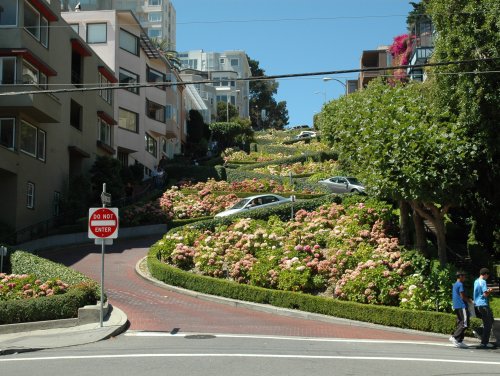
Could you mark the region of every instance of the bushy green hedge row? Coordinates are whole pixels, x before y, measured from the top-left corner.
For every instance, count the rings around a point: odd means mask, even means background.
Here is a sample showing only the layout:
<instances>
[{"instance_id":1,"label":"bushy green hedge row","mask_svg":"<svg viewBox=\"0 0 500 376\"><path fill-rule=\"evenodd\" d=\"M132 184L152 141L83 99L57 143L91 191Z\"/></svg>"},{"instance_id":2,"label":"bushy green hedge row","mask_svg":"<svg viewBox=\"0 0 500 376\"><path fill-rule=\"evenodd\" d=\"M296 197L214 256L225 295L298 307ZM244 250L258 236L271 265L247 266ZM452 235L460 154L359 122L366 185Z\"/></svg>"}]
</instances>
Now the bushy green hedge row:
<instances>
[{"instance_id":1,"label":"bushy green hedge row","mask_svg":"<svg viewBox=\"0 0 500 376\"><path fill-rule=\"evenodd\" d=\"M181 270L163 263L158 260L156 249L152 248L147 259L149 270L155 278L169 284L204 293L229 298L265 304L292 309L383 325L446 334L452 333L455 327L455 315L437 312L407 310L396 307L383 306L364 304L286 291L265 289L260 287L238 284L231 281L198 275ZM480 327L480 320L472 319L471 328Z\"/></svg>"},{"instance_id":2,"label":"bushy green hedge row","mask_svg":"<svg viewBox=\"0 0 500 376\"><path fill-rule=\"evenodd\" d=\"M222 171L218 166L191 166L170 164L166 168L166 174L169 179L173 179L192 178L198 181L205 181L211 178L218 180L225 180L224 176L221 175Z\"/></svg>"},{"instance_id":3,"label":"bushy green hedge row","mask_svg":"<svg viewBox=\"0 0 500 376\"><path fill-rule=\"evenodd\" d=\"M93 289L86 286L73 288L65 294L52 296L27 299L4 301L0 301L0 324L9 324L27 322L51 320L73 318L78 316L78 309L86 305L96 304L97 300Z\"/></svg>"},{"instance_id":4,"label":"bushy green hedge row","mask_svg":"<svg viewBox=\"0 0 500 376\"><path fill-rule=\"evenodd\" d=\"M291 164L299 162L306 162L309 158L316 162L320 162L331 159L336 160L338 159L338 153L334 152L328 152L320 151L322 152L306 153L300 155L282 159L256 163L249 165L242 166L241 169L246 170L252 170L258 168L266 167L270 165L276 165Z\"/></svg>"},{"instance_id":5,"label":"bushy green hedge row","mask_svg":"<svg viewBox=\"0 0 500 376\"><path fill-rule=\"evenodd\" d=\"M78 317L78 308L96 303L100 296L99 287L97 283L85 275L67 267L24 251L18 250L9 255L9 262L11 273L16 274L31 274L42 280L59 279L71 286L65 294L36 298L4 301L0 302L0 324L6 324L60 319Z\"/></svg>"},{"instance_id":6,"label":"bushy green hedge row","mask_svg":"<svg viewBox=\"0 0 500 376\"><path fill-rule=\"evenodd\" d=\"M221 191L214 191L213 194L217 196L233 194L238 197L243 198L251 196L265 194L262 192L243 192ZM313 194L295 193L287 192L278 194L284 197L289 197L294 194L297 199L309 199L318 198L324 196L324 194ZM197 194L199 191L192 189L186 188L181 190L182 193L187 194Z\"/></svg>"}]
</instances>

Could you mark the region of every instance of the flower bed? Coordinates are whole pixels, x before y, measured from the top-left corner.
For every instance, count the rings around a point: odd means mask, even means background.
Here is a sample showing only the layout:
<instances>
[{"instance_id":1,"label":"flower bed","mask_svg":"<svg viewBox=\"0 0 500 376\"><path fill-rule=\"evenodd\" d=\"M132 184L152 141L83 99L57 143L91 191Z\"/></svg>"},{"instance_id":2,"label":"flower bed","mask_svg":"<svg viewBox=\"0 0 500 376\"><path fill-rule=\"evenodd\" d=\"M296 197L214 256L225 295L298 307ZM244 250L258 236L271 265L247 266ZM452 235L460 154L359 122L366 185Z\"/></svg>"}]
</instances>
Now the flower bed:
<instances>
[{"instance_id":1,"label":"flower bed","mask_svg":"<svg viewBox=\"0 0 500 376\"><path fill-rule=\"evenodd\" d=\"M24 274L20 275L14 274L7 275L9 274L0 273L0 301L24 299L41 297L42 296L50 296L66 293L69 285L58 279L51 279L44 282L33 275Z\"/></svg>"},{"instance_id":2,"label":"flower bed","mask_svg":"<svg viewBox=\"0 0 500 376\"><path fill-rule=\"evenodd\" d=\"M316 162L309 159L305 163L298 162L291 164L276 164L254 169L254 172L282 176L294 175L309 176L315 174L319 174L334 175L338 169L338 162L333 160L328 160L321 162Z\"/></svg>"},{"instance_id":3,"label":"flower bed","mask_svg":"<svg viewBox=\"0 0 500 376\"><path fill-rule=\"evenodd\" d=\"M229 226L223 224L212 231L186 226L166 236L154 246L164 263L202 275L227 279L244 284L289 291L307 292L362 303L390 305L416 309L429 309L437 296L424 284L429 276L429 264L423 257L413 252L404 252L399 248L397 239L390 235L390 207L374 201L370 201L366 204L345 205L331 204L309 212L302 210L297 212L294 221L284 222L273 216L267 222L248 219L239 219ZM442 299L441 311L449 310L449 298ZM440 272L446 285L449 281L450 273L445 270Z\"/></svg>"},{"instance_id":4,"label":"flower bed","mask_svg":"<svg viewBox=\"0 0 500 376\"><path fill-rule=\"evenodd\" d=\"M260 152L253 152L249 154L243 151L236 151L232 149L226 149L224 152L224 161L228 163L253 163L270 161L278 159L287 158L292 156L292 154L288 155L282 153L276 154L272 154Z\"/></svg>"}]
</instances>

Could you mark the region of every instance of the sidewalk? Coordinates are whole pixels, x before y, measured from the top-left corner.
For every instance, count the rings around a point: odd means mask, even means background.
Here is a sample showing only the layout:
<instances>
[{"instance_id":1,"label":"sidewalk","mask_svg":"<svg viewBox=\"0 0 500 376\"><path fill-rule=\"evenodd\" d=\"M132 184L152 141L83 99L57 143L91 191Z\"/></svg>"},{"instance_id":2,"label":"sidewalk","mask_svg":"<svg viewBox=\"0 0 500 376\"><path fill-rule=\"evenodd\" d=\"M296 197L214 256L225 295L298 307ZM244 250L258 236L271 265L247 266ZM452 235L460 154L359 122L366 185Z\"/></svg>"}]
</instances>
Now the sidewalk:
<instances>
[{"instance_id":1,"label":"sidewalk","mask_svg":"<svg viewBox=\"0 0 500 376\"><path fill-rule=\"evenodd\" d=\"M87 344L106 339L117 335L127 329L128 321L126 314L117 307L111 307L110 311L104 320L102 329L99 323L100 322L69 327L57 327L46 329L22 331L9 334L0 334L0 355L40 350ZM56 327L58 321L64 326L65 320L54 320L51 325ZM41 322L39 326L43 326L45 322Z\"/></svg>"}]
</instances>

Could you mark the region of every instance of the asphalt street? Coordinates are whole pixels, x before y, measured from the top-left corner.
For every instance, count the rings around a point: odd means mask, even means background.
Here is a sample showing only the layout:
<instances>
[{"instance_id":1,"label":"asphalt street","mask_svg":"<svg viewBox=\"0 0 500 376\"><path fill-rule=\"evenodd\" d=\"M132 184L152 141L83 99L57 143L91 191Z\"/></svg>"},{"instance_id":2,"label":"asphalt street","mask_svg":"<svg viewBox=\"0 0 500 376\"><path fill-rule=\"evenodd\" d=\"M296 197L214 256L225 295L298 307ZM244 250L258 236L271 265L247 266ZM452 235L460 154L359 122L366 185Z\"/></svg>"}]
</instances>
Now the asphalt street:
<instances>
[{"instance_id":1,"label":"asphalt street","mask_svg":"<svg viewBox=\"0 0 500 376\"><path fill-rule=\"evenodd\" d=\"M403 375L500 375L500 350L456 349L447 344L431 342L288 337L240 335L171 335L167 333L130 331L124 335L110 340L82 346L9 355L0 357L0 368L3 374L54 376L70 374L74 376L94 374L101 375L202 375L206 376L267 375Z\"/></svg>"}]
</instances>

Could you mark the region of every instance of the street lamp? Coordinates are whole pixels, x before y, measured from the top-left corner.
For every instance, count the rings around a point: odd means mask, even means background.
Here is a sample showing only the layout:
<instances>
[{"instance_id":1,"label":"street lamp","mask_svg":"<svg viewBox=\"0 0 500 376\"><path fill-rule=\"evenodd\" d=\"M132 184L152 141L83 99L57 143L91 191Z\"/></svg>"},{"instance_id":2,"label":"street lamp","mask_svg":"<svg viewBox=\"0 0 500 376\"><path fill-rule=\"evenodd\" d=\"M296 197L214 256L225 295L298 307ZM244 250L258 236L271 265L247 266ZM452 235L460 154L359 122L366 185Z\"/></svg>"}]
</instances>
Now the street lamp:
<instances>
[{"instance_id":1,"label":"street lamp","mask_svg":"<svg viewBox=\"0 0 500 376\"><path fill-rule=\"evenodd\" d=\"M338 79L330 77L324 77L323 80L324 82L331 81L335 81L339 83L344 87L345 93L347 93L347 85L345 83Z\"/></svg>"}]
</instances>

